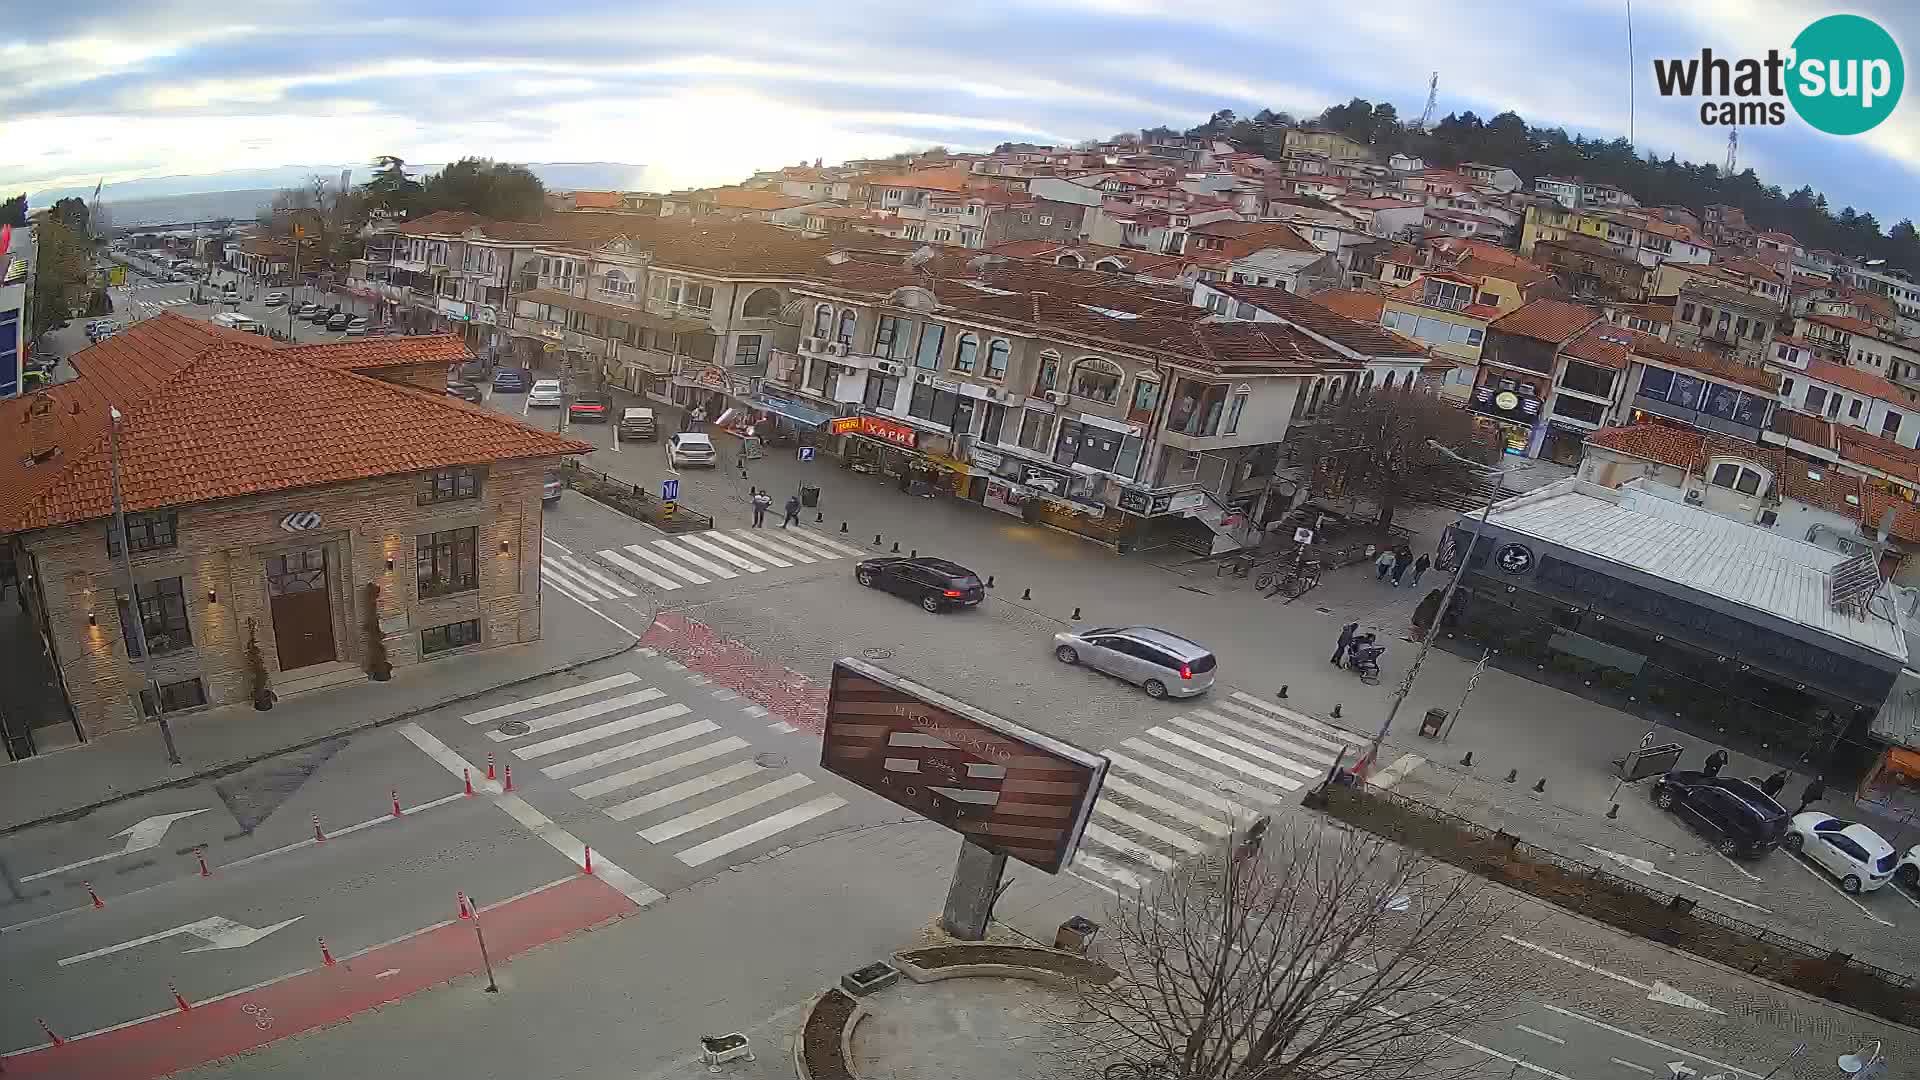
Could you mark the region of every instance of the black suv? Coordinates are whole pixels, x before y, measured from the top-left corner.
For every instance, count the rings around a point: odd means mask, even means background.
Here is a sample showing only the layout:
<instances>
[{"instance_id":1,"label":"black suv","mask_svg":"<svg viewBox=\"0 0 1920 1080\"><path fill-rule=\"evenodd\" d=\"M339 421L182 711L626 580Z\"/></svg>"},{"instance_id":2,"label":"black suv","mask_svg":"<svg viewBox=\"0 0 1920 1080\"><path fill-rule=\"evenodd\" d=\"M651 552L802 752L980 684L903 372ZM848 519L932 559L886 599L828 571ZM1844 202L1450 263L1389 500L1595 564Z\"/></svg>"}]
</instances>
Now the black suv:
<instances>
[{"instance_id":1,"label":"black suv","mask_svg":"<svg viewBox=\"0 0 1920 1080\"><path fill-rule=\"evenodd\" d=\"M984 597L984 589L980 578L969 569L947 560L928 557L907 558L884 557L865 560L856 565L856 580L863 586L882 589L916 602L928 612L939 612L953 607L978 605Z\"/></svg>"},{"instance_id":2,"label":"black suv","mask_svg":"<svg viewBox=\"0 0 1920 1080\"><path fill-rule=\"evenodd\" d=\"M1699 771L1673 771L1656 780L1651 791L1656 804L1677 814L1714 839L1714 845L1723 855L1759 857L1779 845L1788 825L1791 814L1750 780L1709 776Z\"/></svg>"}]
</instances>

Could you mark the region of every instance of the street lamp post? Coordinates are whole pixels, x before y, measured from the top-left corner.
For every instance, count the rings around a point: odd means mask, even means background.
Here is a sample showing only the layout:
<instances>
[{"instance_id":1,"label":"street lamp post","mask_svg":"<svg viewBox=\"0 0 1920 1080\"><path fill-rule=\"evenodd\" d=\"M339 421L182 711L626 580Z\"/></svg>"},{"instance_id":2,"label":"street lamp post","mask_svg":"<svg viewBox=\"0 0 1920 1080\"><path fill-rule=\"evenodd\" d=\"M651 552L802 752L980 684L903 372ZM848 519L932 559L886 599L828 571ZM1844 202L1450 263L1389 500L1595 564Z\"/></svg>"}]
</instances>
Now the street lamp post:
<instances>
[{"instance_id":1,"label":"street lamp post","mask_svg":"<svg viewBox=\"0 0 1920 1080\"><path fill-rule=\"evenodd\" d=\"M175 765L182 763L164 712L157 681L153 678L148 660L149 644L146 636L131 564L130 547L127 536L121 481L119 437L123 414L115 407L110 407L110 474L113 509L113 529L118 541L123 579L127 595L127 608L124 617L134 627L139 656L130 658L136 671L141 674L142 689L152 688L155 714L163 739L169 763ZM143 703L136 693L136 714L140 713Z\"/></svg>"},{"instance_id":2,"label":"street lamp post","mask_svg":"<svg viewBox=\"0 0 1920 1080\"><path fill-rule=\"evenodd\" d=\"M1494 475L1494 491L1481 511L1465 550L1460 553L1452 576L1409 670L1394 694L1385 718L1370 742L1368 751L1355 772L1362 776L1376 763L1381 746L1391 727L1400 706L1409 695L1419 670L1434 642L1481 533L1485 529L1493 505L1501 499L1501 484L1508 472L1528 465L1512 464L1495 469L1467 458L1429 438L1427 445L1444 456L1466 465Z\"/></svg>"}]
</instances>

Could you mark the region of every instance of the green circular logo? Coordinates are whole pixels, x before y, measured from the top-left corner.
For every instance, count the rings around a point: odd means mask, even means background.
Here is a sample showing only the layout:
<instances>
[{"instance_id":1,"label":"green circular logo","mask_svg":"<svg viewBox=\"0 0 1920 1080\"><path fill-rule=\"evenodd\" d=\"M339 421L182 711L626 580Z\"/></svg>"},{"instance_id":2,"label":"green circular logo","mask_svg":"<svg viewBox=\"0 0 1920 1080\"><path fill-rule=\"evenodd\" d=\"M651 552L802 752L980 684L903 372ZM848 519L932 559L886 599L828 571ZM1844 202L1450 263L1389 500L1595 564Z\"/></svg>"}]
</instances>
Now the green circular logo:
<instances>
[{"instance_id":1,"label":"green circular logo","mask_svg":"<svg viewBox=\"0 0 1920 1080\"><path fill-rule=\"evenodd\" d=\"M1904 65L1898 45L1882 27L1868 18L1848 14L1824 17L1809 25L1793 41L1795 62L1788 76L1788 95L1798 115L1817 130L1836 135L1855 135L1874 128L1894 112L1904 86Z\"/></svg>"}]
</instances>

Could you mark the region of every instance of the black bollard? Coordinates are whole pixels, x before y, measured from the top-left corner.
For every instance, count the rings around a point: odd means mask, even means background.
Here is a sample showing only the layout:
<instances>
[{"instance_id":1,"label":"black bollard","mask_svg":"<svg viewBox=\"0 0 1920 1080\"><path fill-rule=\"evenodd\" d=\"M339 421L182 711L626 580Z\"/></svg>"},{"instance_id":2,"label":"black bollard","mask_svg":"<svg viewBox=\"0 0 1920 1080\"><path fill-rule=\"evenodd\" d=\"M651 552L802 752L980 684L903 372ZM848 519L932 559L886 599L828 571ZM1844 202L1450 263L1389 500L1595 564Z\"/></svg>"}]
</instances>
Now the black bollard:
<instances>
[{"instance_id":1,"label":"black bollard","mask_svg":"<svg viewBox=\"0 0 1920 1080\"><path fill-rule=\"evenodd\" d=\"M1279 689L1276 696L1283 700L1288 698L1289 688L1287 684L1283 684Z\"/></svg>"},{"instance_id":2,"label":"black bollard","mask_svg":"<svg viewBox=\"0 0 1920 1080\"><path fill-rule=\"evenodd\" d=\"M1537 793L1544 793L1546 786L1546 782L1543 776L1533 785L1531 790Z\"/></svg>"},{"instance_id":3,"label":"black bollard","mask_svg":"<svg viewBox=\"0 0 1920 1080\"><path fill-rule=\"evenodd\" d=\"M1031 592L1030 588L1025 588L1021 598L1023 600L1031 600Z\"/></svg>"},{"instance_id":4,"label":"black bollard","mask_svg":"<svg viewBox=\"0 0 1920 1080\"><path fill-rule=\"evenodd\" d=\"M817 511L816 514L816 523L820 523L824 521L824 517L823 512Z\"/></svg>"},{"instance_id":5,"label":"black bollard","mask_svg":"<svg viewBox=\"0 0 1920 1080\"><path fill-rule=\"evenodd\" d=\"M993 575L989 575L988 579L986 580L985 587L989 589L994 588L995 583Z\"/></svg>"},{"instance_id":6,"label":"black bollard","mask_svg":"<svg viewBox=\"0 0 1920 1080\"><path fill-rule=\"evenodd\" d=\"M910 558L917 558L917 549L911 549L910 554Z\"/></svg>"},{"instance_id":7,"label":"black bollard","mask_svg":"<svg viewBox=\"0 0 1920 1080\"><path fill-rule=\"evenodd\" d=\"M842 535L848 533L848 523L843 521L839 531Z\"/></svg>"},{"instance_id":8,"label":"black bollard","mask_svg":"<svg viewBox=\"0 0 1920 1080\"><path fill-rule=\"evenodd\" d=\"M1071 618L1074 621L1078 621L1082 619L1082 610L1077 606L1073 611Z\"/></svg>"},{"instance_id":9,"label":"black bollard","mask_svg":"<svg viewBox=\"0 0 1920 1080\"><path fill-rule=\"evenodd\" d=\"M1510 770L1505 779L1505 782L1510 783L1516 782L1517 778L1517 768Z\"/></svg>"},{"instance_id":10,"label":"black bollard","mask_svg":"<svg viewBox=\"0 0 1920 1080\"><path fill-rule=\"evenodd\" d=\"M1340 703L1336 703L1330 715L1333 718L1340 718L1342 715L1342 708Z\"/></svg>"},{"instance_id":11,"label":"black bollard","mask_svg":"<svg viewBox=\"0 0 1920 1080\"><path fill-rule=\"evenodd\" d=\"M1615 820L1618 816L1620 807L1618 803L1613 803L1606 815L1606 819Z\"/></svg>"},{"instance_id":12,"label":"black bollard","mask_svg":"<svg viewBox=\"0 0 1920 1080\"><path fill-rule=\"evenodd\" d=\"M876 533L873 543L877 546L883 544L882 536Z\"/></svg>"},{"instance_id":13,"label":"black bollard","mask_svg":"<svg viewBox=\"0 0 1920 1080\"><path fill-rule=\"evenodd\" d=\"M1471 767L1473 764L1473 753L1469 750L1458 763L1463 767Z\"/></svg>"},{"instance_id":14,"label":"black bollard","mask_svg":"<svg viewBox=\"0 0 1920 1080\"><path fill-rule=\"evenodd\" d=\"M900 549L897 541L892 544L891 553L898 553Z\"/></svg>"}]
</instances>

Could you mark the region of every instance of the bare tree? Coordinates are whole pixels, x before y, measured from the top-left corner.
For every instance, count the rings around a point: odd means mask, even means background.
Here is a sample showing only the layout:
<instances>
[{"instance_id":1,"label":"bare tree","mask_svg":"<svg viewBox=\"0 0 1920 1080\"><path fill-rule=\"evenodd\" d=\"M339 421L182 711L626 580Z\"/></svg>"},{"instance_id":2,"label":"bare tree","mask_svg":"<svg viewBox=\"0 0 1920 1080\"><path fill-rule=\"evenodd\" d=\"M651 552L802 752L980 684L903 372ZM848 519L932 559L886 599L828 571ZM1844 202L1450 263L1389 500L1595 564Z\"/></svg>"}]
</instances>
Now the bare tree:
<instances>
[{"instance_id":1,"label":"bare tree","mask_svg":"<svg viewBox=\"0 0 1920 1080\"><path fill-rule=\"evenodd\" d=\"M1467 485L1479 476L1472 468L1432 449L1433 441L1473 460L1496 461L1499 453L1487 435L1475 429L1472 414L1424 389L1372 388L1351 393L1324 411L1315 423L1296 428L1295 457L1305 468L1315 495L1361 497L1376 505L1380 529L1389 528L1400 505L1425 500L1448 489Z\"/></svg>"},{"instance_id":2,"label":"bare tree","mask_svg":"<svg viewBox=\"0 0 1920 1080\"><path fill-rule=\"evenodd\" d=\"M1502 1020L1531 989L1524 964L1508 968L1510 946L1500 936L1512 911L1483 881L1361 833L1338 834L1298 817L1251 843L1243 839L1236 852L1186 861L1111 911L1100 957L1119 973L1109 984L1082 988L1073 1015L1060 1017L1073 1056L1146 1065L1140 1074L1184 1080L1327 1080L1465 1076L1482 1063L1459 1034L1469 1027Z\"/></svg>"}]
</instances>

